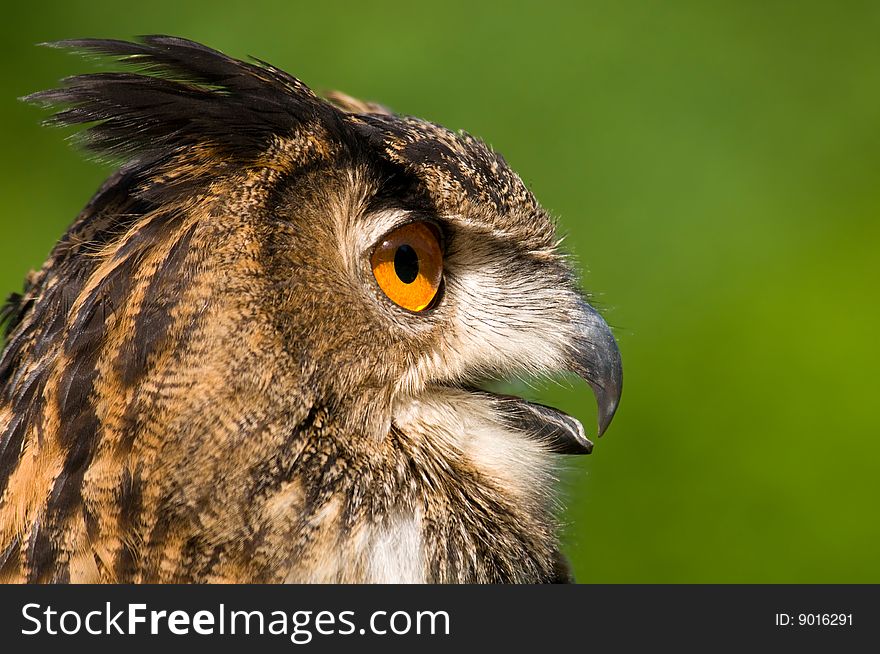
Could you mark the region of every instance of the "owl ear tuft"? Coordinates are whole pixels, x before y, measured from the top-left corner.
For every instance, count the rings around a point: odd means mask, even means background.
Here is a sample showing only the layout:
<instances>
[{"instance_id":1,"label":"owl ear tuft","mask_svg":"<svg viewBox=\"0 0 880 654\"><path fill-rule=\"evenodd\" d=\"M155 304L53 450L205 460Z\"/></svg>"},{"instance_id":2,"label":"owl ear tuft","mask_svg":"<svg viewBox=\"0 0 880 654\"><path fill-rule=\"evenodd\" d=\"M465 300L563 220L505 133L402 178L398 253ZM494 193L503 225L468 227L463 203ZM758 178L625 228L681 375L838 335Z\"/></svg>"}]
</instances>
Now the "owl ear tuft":
<instances>
[{"instance_id":1,"label":"owl ear tuft","mask_svg":"<svg viewBox=\"0 0 880 654\"><path fill-rule=\"evenodd\" d=\"M46 122L57 125L75 125L94 123L78 135L85 146L96 154L114 159L158 159L196 145L204 145L237 157L255 157L277 136L284 136L311 123L320 123L325 131L340 123L341 114L336 108L319 98L299 80L259 60L252 63L236 60L208 47L185 39L166 36L144 36L138 42L92 39L59 41L45 45L88 53L115 57L135 71L86 74L64 79L61 88L35 93L22 99L38 104L62 108Z\"/></svg>"}]
</instances>

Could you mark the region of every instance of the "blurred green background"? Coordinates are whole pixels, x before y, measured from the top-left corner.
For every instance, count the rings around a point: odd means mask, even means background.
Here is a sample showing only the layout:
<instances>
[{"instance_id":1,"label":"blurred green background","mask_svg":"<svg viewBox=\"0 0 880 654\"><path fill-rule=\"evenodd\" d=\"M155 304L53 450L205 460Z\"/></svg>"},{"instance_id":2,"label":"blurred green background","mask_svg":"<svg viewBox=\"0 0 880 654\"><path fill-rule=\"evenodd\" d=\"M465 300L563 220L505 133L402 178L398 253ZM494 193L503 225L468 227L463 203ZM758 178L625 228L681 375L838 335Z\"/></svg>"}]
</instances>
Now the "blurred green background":
<instances>
[{"instance_id":1,"label":"blurred green background","mask_svg":"<svg viewBox=\"0 0 880 654\"><path fill-rule=\"evenodd\" d=\"M560 221L584 270L584 281L616 329L624 356L626 387L618 417L591 457L571 461L565 477L567 548L581 582L880 582L880 462L878 395L880 292L880 3L746 2L415 3L167 2L131 3L74 0L64 3L7 3L1 32L0 121L3 130L0 292L17 291L27 270L36 267L109 171L83 159L63 142L64 133L39 127L40 111L17 102L15 97L54 85L60 77L91 68L85 61L32 45L37 42L79 36L125 37L158 32L190 37L237 56L255 55L295 74L317 89L335 88L481 136L501 152ZM592 426L595 411L585 385L549 386L532 396L570 411Z\"/></svg>"}]
</instances>

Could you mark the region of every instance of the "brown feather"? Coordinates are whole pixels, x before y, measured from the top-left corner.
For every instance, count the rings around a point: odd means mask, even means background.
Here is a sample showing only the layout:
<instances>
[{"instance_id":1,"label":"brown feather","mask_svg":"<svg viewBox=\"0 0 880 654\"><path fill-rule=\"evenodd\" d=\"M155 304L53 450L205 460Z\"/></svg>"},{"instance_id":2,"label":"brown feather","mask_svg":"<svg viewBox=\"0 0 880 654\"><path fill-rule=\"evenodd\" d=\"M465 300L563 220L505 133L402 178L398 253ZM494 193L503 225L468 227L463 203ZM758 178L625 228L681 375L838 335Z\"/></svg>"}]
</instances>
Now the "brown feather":
<instances>
[{"instance_id":1,"label":"brown feather","mask_svg":"<svg viewBox=\"0 0 880 654\"><path fill-rule=\"evenodd\" d=\"M534 478L505 481L507 473L459 443L415 436L396 424L395 401L444 378L425 361L449 362L465 348L448 343L458 311L444 307L418 325L379 296L348 246L376 215L392 210L449 217L450 260L467 256L477 238L485 256L520 262L570 295L572 275L556 253L553 223L501 157L474 138L339 95L325 103L297 80L263 63L244 63L180 38L148 37L141 42L73 41L62 46L118 56L139 71L73 77L59 90L34 94L32 100L62 107L54 123L92 123L82 137L92 150L124 160L122 167L94 197L6 313L10 334L0 362L0 580L43 582L186 582L381 581L377 551L398 551L414 519L420 528L419 578L439 582L529 582L553 580L561 575L554 501L546 485L552 476L537 444ZM478 362L450 362L447 383L492 371L485 352ZM549 303L550 327L563 306ZM450 289L465 282L450 273Z\"/></svg>"}]
</instances>

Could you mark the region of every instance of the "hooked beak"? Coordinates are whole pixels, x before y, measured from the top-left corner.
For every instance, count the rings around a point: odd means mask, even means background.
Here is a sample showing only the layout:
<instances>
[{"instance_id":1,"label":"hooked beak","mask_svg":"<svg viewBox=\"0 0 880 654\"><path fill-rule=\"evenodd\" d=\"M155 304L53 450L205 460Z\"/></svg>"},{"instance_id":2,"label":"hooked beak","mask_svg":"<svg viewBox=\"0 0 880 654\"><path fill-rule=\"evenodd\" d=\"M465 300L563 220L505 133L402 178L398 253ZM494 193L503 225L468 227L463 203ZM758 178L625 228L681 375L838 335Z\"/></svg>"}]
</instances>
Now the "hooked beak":
<instances>
[{"instance_id":1,"label":"hooked beak","mask_svg":"<svg viewBox=\"0 0 880 654\"><path fill-rule=\"evenodd\" d=\"M622 364L619 349L608 325L598 312L585 302L581 301L574 337L568 363L570 370L584 379L592 388L598 407L598 437L605 433L618 407L622 392Z\"/></svg>"},{"instance_id":2,"label":"hooked beak","mask_svg":"<svg viewBox=\"0 0 880 654\"><path fill-rule=\"evenodd\" d=\"M599 313L585 302L580 299L574 324L574 331L566 364L567 368L585 379L592 389L598 405L598 436L602 435L607 429L616 411L622 393L622 364L618 347L609 327ZM508 426L529 434L547 444L551 451L562 454L590 454L594 444L587 438L583 427L577 419L553 408L508 395L491 394L481 391L485 395L491 397L499 415Z\"/></svg>"}]
</instances>

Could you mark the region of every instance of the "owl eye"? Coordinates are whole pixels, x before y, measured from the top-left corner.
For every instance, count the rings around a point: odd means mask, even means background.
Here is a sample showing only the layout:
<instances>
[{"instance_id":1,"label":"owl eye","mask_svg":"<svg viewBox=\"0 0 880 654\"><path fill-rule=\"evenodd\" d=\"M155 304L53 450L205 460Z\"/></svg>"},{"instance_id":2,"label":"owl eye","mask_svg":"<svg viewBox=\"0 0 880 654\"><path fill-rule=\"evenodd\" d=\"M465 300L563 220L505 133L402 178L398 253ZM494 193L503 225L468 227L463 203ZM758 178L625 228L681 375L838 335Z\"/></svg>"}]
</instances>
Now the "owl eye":
<instances>
[{"instance_id":1,"label":"owl eye","mask_svg":"<svg viewBox=\"0 0 880 654\"><path fill-rule=\"evenodd\" d=\"M405 309L418 313L429 307L437 295L441 283L443 270L443 256L437 231L433 225L425 222L413 222L402 226L388 233L372 253L371 260L372 271L379 286L389 299Z\"/></svg>"}]
</instances>

